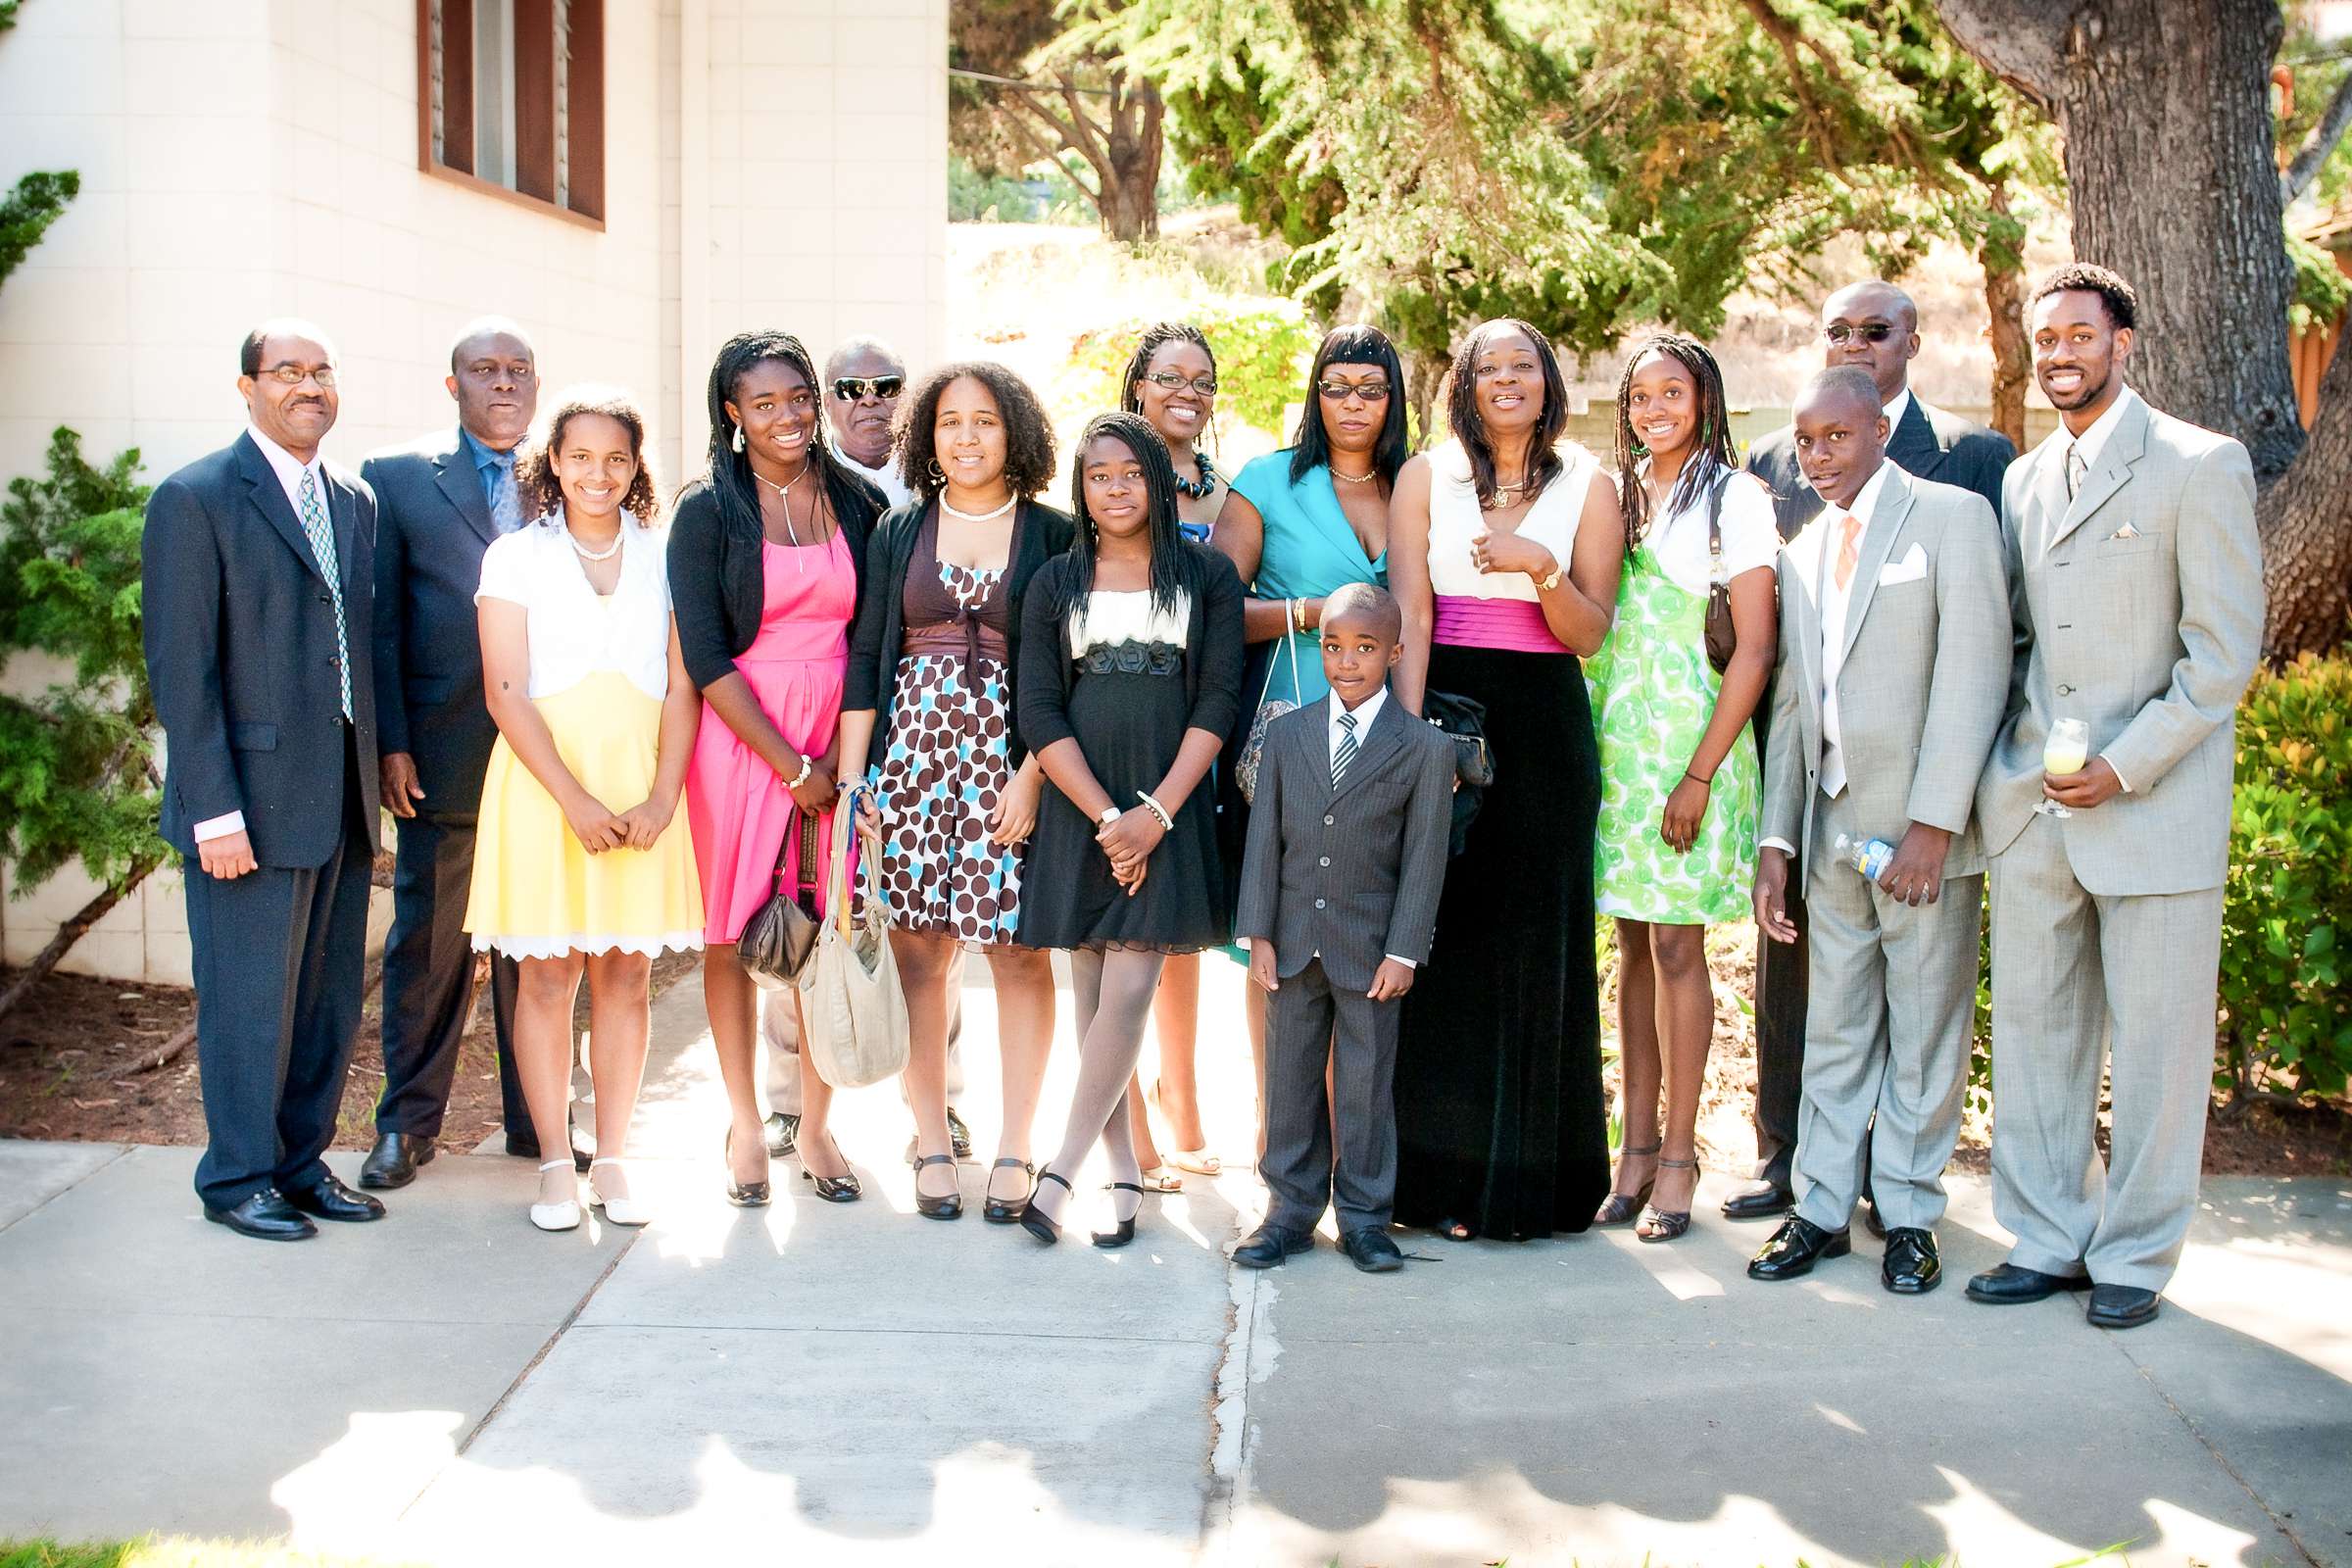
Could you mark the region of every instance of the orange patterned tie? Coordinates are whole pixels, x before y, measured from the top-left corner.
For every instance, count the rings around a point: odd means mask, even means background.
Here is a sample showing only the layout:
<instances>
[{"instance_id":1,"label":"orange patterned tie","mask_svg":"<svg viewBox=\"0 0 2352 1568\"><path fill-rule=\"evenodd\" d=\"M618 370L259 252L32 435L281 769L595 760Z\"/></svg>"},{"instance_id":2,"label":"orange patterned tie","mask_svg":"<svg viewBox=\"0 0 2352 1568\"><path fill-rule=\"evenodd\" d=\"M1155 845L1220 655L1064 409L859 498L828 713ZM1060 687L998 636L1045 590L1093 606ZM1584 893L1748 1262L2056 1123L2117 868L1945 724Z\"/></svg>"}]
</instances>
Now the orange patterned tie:
<instances>
[{"instance_id":1,"label":"orange patterned tie","mask_svg":"<svg viewBox=\"0 0 2352 1568\"><path fill-rule=\"evenodd\" d=\"M1860 517L1849 514L1842 518L1840 525L1840 540L1835 565L1837 584L1841 593L1848 590L1858 564L1858 539L1863 526Z\"/></svg>"}]
</instances>

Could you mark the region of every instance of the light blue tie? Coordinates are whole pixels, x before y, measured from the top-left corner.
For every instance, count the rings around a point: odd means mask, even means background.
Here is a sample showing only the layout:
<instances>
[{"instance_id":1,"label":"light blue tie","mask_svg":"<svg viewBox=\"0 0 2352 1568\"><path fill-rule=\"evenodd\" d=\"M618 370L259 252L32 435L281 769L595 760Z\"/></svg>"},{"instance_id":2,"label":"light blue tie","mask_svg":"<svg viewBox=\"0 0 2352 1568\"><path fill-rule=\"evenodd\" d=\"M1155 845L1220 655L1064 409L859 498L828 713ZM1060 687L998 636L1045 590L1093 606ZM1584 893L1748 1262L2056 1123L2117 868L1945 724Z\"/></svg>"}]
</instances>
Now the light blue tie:
<instances>
[{"instance_id":1,"label":"light blue tie","mask_svg":"<svg viewBox=\"0 0 2352 1568\"><path fill-rule=\"evenodd\" d=\"M318 491L315 471L307 466L303 471L299 491L301 520L317 564L330 587L337 633L341 710L347 722L353 718L350 665L345 607L337 555L331 524Z\"/></svg>"},{"instance_id":2,"label":"light blue tie","mask_svg":"<svg viewBox=\"0 0 2352 1568\"><path fill-rule=\"evenodd\" d=\"M490 459L494 471L490 487L490 504L495 532L502 536L521 527L522 519L514 472L514 453L510 452L491 452Z\"/></svg>"},{"instance_id":3,"label":"light blue tie","mask_svg":"<svg viewBox=\"0 0 2352 1568\"><path fill-rule=\"evenodd\" d=\"M1353 713L1343 711L1337 719L1343 733L1333 751L1332 763L1332 783L1336 789L1356 753L1357 745L1354 732L1358 720Z\"/></svg>"}]
</instances>

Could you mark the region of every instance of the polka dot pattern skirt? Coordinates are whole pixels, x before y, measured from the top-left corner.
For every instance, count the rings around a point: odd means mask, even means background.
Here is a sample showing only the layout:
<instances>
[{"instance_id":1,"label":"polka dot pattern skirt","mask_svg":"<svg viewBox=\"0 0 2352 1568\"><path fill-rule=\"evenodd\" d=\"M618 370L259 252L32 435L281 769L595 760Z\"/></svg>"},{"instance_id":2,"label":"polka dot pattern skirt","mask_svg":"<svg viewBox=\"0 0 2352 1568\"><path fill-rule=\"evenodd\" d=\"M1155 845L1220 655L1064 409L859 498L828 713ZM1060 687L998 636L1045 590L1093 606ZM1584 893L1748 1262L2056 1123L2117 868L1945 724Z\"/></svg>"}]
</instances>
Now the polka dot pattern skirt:
<instances>
[{"instance_id":1,"label":"polka dot pattern skirt","mask_svg":"<svg viewBox=\"0 0 2352 1568\"><path fill-rule=\"evenodd\" d=\"M986 946L1011 943L1016 929L1022 852L990 843L987 820L1012 777L1007 754L1011 720L1003 665L995 660L922 654L902 662L879 788L885 834L884 881L895 924L913 932Z\"/></svg>"}]
</instances>

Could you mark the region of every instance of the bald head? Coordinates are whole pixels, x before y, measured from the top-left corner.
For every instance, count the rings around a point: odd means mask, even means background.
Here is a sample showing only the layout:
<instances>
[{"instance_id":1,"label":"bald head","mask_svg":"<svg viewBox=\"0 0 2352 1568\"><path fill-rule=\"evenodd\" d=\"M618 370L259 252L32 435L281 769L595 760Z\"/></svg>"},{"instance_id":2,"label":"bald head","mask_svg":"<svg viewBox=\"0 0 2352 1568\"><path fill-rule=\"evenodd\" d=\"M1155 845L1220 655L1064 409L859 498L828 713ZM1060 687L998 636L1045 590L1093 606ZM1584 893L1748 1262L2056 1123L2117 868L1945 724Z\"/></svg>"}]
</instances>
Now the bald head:
<instances>
[{"instance_id":1,"label":"bald head","mask_svg":"<svg viewBox=\"0 0 2352 1568\"><path fill-rule=\"evenodd\" d=\"M1826 364L1833 368L1853 366L1867 372L1878 388L1881 404L1890 403L1906 389L1908 365L1920 350L1917 308L1909 296L1895 285L1875 279L1850 284L1834 293L1822 307Z\"/></svg>"},{"instance_id":2,"label":"bald head","mask_svg":"<svg viewBox=\"0 0 2352 1568\"><path fill-rule=\"evenodd\" d=\"M833 350L825 363L823 396L833 414L833 442L842 453L869 469L883 467L892 454L895 416L906 373L904 360L890 344L870 335L849 338ZM845 403L835 388L844 378L861 383L849 389L854 395ZM885 376L896 380L883 384Z\"/></svg>"},{"instance_id":3,"label":"bald head","mask_svg":"<svg viewBox=\"0 0 2352 1568\"><path fill-rule=\"evenodd\" d=\"M1817 373L1800 392L1793 414L1794 445L1799 466L1808 483L1829 505L1847 509L1883 464L1889 428L1874 379L1860 367L1840 366Z\"/></svg>"}]
</instances>

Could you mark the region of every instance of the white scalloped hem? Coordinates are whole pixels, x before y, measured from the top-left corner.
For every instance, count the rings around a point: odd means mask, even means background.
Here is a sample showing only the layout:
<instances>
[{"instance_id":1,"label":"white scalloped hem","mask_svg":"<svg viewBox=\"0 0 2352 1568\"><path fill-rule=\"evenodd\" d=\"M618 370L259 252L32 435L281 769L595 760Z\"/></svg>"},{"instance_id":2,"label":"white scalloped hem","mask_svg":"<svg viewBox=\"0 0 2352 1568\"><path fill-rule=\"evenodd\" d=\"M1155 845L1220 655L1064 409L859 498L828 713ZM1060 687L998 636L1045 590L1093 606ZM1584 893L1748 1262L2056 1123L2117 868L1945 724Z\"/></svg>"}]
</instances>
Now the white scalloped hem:
<instances>
[{"instance_id":1,"label":"white scalloped hem","mask_svg":"<svg viewBox=\"0 0 2352 1568\"><path fill-rule=\"evenodd\" d=\"M619 936L596 934L542 937L498 936L470 938L474 952L494 951L513 959L548 959L565 956L575 952L595 956L615 951L654 957L665 951L696 952L705 946L701 931L675 931L663 934Z\"/></svg>"}]
</instances>

